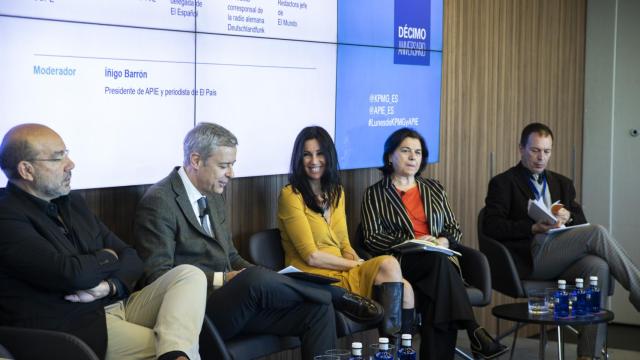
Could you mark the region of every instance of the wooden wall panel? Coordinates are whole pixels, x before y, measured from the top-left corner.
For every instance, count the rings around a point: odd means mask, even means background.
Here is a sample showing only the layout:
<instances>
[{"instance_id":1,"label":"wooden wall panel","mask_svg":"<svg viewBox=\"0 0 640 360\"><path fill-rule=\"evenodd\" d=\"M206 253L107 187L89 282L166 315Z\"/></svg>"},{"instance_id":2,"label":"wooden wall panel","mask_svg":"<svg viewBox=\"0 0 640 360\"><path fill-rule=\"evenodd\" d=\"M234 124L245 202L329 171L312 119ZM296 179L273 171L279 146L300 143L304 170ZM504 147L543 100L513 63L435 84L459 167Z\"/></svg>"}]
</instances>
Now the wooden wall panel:
<instances>
[{"instance_id":1,"label":"wooden wall panel","mask_svg":"<svg viewBox=\"0 0 640 360\"><path fill-rule=\"evenodd\" d=\"M445 0L443 82L442 88L441 157L439 163L428 167L424 175L440 179L448 190L450 200L464 231L463 243L477 248L476 222L478 212L483 205L489 177L514 165L519 159L517 144L520 131L525 124L534 121L546 122L555 132L554 153L550 165L552 169L574 178L579 193L581 183L585 24L586 0ZM228 207L235 239L241 252L245 250L243 244L253 232L276 226L275 214L279 189L288 182L285 175L235 179L227 188ZM135 205L148 186L82 191L92 208L115 232L126 240L131 241L131 224ZM348 228L353 232L360 219L360 203L364 189L381 177L376 169L342 171L347 197ZM489 307L476 311L479 322L493 330L494 321ZM513 300L494 293L494 305ZM368 150L381 155L382 144L371 144Z\"/></svg>"},{"instance_id":2,"label":"wooden wall panel","mask_svg":"<svg viewBox=\"0 0 640 360\"><path fill-rule=\"evenodd\" d=\"M517 146L521 129L529 122L538 121L548 124L555 133L554 150L550 168L574 178L579 189L582 181L574 176L581 173L582 128L584 80L584 53L586 4L583 0L567 1L539 0L520 1L504 0L480 1L453 0L445 2L442 119L441 139L443 148L441 162L427 170L427 174L440 179L448 190L451 202L462 224L465 244L477 247L476 221L478 212L483 206L489 177L512 167L520 159ZM488 308L476 311L480 322L492 329L494 320ZM513 301L494 292L494 305Z\"/></svg>"}]
</instances>

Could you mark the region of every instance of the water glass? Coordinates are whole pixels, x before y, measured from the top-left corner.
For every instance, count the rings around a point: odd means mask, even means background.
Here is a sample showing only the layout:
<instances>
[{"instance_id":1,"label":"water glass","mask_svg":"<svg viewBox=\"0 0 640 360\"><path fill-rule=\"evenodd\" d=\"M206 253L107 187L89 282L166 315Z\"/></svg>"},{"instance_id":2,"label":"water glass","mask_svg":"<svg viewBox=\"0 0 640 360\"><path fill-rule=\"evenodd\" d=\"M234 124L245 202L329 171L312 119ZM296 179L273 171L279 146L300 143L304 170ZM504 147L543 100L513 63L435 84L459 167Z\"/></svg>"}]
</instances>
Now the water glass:
<instances>
[{"instance_id":1,"label":"water glass","mask_svg":"<svg viewBox=\"0 0 640 360\"><path fill-rule=\"evenodd\" d=\"M313 360L341 360L339 356L322 354L324 355L320 355L314 356Z\"/></svg>"},{"instance_id":2,"label":"water glass","mask_svg":"<svg viewBox=\"0 0 640 360\"><path fill-rule=\"evenodd\" d=\"M555 292L559 289L555 288L546 288L545 290L547 294L547 296L548 308L551 313L554 311L555 299Z\"/></svg>"},{"instance_id":3,"label":"water glass","mask_svg":"<svg viewBox=\"0 0 640 360\"><path fill-rule=\"evenodd\" d=\"M549 311L548 300L548 295L546 289L535 289L528 291L528 311L530 314L537 315L547 314Z\"/></svg>"},{"instance_id":4,"label":"water glass","mask_svg":"<svg viewBox=\"0 0 640 360\"><path fill-rule=\"evenodd\" d=\"M325 352L325 355L329 355L334 356L341 360L347 360L349 359L351 355L351 351L347 349L330 349Z\"/></svg>"}]
</instances>

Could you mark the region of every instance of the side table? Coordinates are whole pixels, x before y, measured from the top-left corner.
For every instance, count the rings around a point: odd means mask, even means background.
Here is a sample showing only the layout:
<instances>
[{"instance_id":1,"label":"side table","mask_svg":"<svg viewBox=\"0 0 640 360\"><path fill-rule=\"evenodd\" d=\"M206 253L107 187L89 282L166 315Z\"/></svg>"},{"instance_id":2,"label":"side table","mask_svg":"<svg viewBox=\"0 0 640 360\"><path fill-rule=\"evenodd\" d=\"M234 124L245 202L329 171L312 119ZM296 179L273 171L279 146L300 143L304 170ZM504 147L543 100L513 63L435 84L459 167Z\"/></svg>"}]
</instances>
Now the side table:
<instances>
[{"instance_id":1,"label":"side table","mask_svg":"<svg viewBox=\"0 0 640 360\"><path fill-rule=\"evenodd\" d=\"M492 310L492 314L498 318L513 321L519 323L536 324L540 324L541 336L538 359L544 359L544 343L543 338L545 325L552 325L557 327L558 343L558 360L564 360L564 339L562 333L562 326L572 326L591 325L608 322L614 319L614 313L608 310L603 309L601 312L578 317L574 316L563 318L555 318L551 310L548 314L536 315L528 313L528 304L526 303L518 303L506 304L495 306ZM607 354L607 338L605 333L605 354ZM510 352L513 356L513 347Z\"/></svg>"}]
</instances>

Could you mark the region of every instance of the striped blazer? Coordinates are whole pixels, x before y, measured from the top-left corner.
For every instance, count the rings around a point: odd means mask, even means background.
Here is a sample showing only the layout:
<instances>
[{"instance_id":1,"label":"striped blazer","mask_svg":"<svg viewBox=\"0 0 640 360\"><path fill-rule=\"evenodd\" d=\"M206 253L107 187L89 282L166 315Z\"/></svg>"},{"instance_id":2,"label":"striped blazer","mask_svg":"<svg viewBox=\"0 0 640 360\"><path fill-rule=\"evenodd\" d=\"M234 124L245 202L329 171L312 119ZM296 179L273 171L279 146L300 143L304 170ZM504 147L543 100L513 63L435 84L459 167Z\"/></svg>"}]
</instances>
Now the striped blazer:
<instances>
[{"instance_id":1,"label":"striped blazer","mask_svg":"<svg viewBox=\"0 0 640 360\"><path fill-rule=\"evenodd\" d=\"M365 192L361 210L362 227L365 247L373 253L378 254L389 252L390 247L406 240L415 238L413 226L404 205L389 176L385 176L382 180L368 188ZM424 207L430 234L436 237L446 237L449 241L451 249L459 243L462 234L458 223L448 201L444 187L436 180L416 177L417 183Z\"/></svg>"}]
</instances>

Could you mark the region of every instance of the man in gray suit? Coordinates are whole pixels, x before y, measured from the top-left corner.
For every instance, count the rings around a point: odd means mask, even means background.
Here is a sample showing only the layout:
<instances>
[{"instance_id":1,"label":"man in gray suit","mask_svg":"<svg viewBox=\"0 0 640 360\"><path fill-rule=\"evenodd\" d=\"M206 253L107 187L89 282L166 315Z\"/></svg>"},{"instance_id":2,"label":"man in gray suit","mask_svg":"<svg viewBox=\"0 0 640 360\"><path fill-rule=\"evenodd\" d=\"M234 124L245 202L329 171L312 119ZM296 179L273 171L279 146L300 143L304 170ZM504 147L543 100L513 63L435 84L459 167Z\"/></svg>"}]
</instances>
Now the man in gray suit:
<instances>
[{"instance_id":1,"label":"man in gray suit","mask_svg":"<svg viewBox=\"0 0 640 360\"><path fill-rule=\"evenodd\" d=\"M206 312L225 340L242 333L266 333L280 335L300 336L302 343L302 356L307 359L335 347L336 336L334 312L329 292L305 286L293 280L269 270L253 266L239 255L233 243L225 212L223 193L226 186L233 176L233 167L236 161L237 141L233 134L221 126L209 123L200 123L187 134L184 141L184 163L182 167L176 167L167 177L151 187L138 205L134 228L135 247L145 262L143 282L150 283L172 268L181 264L193 264L204 271L210 285Z\"/></svg>"}]
</instances>

